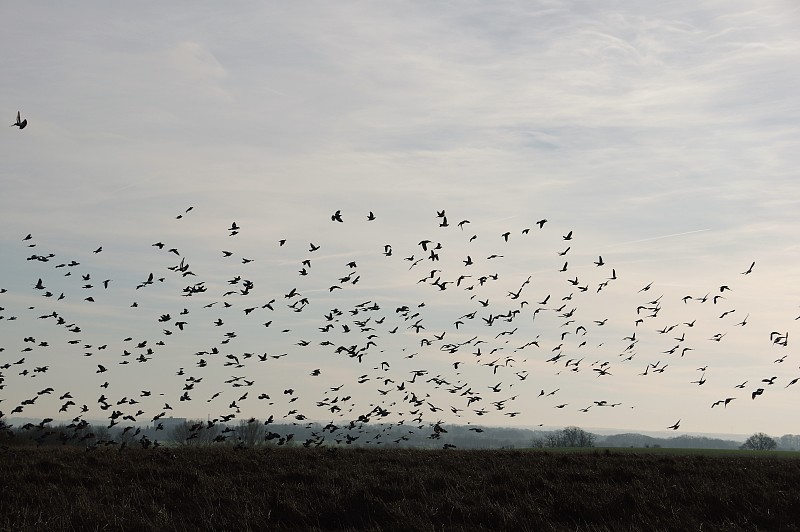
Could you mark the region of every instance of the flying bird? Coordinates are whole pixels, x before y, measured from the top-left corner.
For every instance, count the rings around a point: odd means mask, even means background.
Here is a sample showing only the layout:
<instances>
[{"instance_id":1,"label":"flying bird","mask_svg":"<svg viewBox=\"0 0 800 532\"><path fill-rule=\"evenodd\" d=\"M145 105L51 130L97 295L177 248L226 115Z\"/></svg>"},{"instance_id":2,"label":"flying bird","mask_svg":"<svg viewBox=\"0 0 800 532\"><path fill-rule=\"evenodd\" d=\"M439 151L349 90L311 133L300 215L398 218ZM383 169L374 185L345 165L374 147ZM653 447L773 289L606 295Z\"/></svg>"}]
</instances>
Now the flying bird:
<instances>
[{"instance_id":1,"label":"flying bird","mask_svg":"<svg viewBox=\"0 0 800 532\"><path fill-rule=\"evenodd\" d=\"M27 125L27 119L23 120L21 120L20 112L18 111L16 119L16 122L9 127L11 127L18 126L20 130L25 128Z\"/></svg>"}]
</instances>

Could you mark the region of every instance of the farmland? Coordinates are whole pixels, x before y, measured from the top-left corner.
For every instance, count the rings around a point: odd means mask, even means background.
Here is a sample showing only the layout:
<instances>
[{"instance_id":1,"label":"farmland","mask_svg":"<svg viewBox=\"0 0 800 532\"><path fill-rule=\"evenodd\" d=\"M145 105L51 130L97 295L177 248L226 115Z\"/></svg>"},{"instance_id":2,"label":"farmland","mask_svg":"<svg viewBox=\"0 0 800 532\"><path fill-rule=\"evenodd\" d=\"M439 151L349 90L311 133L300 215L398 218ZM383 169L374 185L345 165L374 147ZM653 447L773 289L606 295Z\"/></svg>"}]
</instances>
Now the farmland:
<instances>
[{"instance_id":1,"label":"farmland","mask_svg":"<svg viewBox=\"0 0 800 532\"><path fill-rule=\"evenodd\" d=\"M800 461L796 453L638 449L592 449L563 451L521 450L441 450L275 447L240 448L224 446L141 449L4 446L0 450L0 530L123 530L127 529L220 530L476 530L480 529L533 530L798 530Z\"/></svg>"}]
</instances>

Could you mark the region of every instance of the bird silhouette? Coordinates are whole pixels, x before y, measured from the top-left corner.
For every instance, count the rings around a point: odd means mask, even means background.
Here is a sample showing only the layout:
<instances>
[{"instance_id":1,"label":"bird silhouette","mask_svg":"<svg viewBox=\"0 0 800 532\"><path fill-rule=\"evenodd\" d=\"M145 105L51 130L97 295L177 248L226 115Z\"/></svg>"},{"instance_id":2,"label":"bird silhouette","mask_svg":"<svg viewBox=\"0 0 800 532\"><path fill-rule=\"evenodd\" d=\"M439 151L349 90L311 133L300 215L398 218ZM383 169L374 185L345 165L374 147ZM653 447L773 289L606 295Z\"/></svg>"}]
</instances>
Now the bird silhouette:
<instances>
[{"instance_id":1,"label":"bird silhouette","mask_svg":"<svg viewBox=\"0 0 800 532\"><path fill-rule=\"evenodd\" d=\"M20 112L18 111L15 123L14 123L9 127L13 127L15 126L19 128L20 130L24 129L27 125L27 119L21 120Z\"/></svg>"}]
</instances>

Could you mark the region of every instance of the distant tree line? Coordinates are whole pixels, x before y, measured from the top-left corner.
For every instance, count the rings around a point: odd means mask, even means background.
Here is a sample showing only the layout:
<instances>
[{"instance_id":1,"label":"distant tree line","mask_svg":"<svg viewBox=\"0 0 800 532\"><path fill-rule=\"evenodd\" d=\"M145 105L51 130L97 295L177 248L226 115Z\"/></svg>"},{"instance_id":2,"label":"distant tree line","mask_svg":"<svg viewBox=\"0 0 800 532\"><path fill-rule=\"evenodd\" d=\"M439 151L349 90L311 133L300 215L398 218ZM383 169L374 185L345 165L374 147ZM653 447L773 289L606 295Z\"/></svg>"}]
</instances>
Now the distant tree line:
<instances>
[{"instance_id":1,"label":"distant tree line","mask_svg":"<svg viewBox=\"0 0 800 532\"><path fill-rule=\"evenodd\" d=\"M236 426L221 425L210 421L194 420L188 420L172 427L167 436L167 440L177 445L202 446L224 442L247 446L254 446L267 444L275 440L281 440L280 443L286 443L286 437L280 435L267 430L266 426L260 421L254 418L247 420L240 420Z\"/></svg>"},{"instance_id":2,"label":"distant tree line","mask_svg":"<svg viewBox=\"0 0 800 532\"><path fill-rule=\"evenodd\" d=\"M770 447L767 440L762 438L752 439L754 435L749 438L744 444L740 441L728 440L717 438L711 438L703 436L683 435L667 438L657 438L635 433L599 436L594 444L606 447L646 447L654 448L658 447L669 448L728 449L742 449L761 450L772 449L784 451L800 451L800 435L788 434L775 438L763 435L777 443L775 447Z\"/></svg>"},{"instance_id":3,"label":"distant tree line","mask_svg":"<svg viewBox=\"0 0 800 532\"><path fill-rule=\"evenodd\" d=\"M800 435L786 434L777 439L778 449L782 450L795 451L800 451Z\"/></svg>"},{"instance_id":4,"label":"distant tree line","mask_svg":"<svg viewBox=\"0 0 800 532\"><path fill-rule=\"evenodd\" d=\"M61 445L92 447L103 444L130 444L134 442L148 448L152 443L141 431L134 428L111 430L105 426L91 424L85 421L53 425L43 422L37 424L31 423L26 423L18 427L12 426L0 419L0 443L7 445L34 445L38 446Z\"/></svg>"},{"instance_id":5,"label":"distant tree line","mask_svg":"<svg viewBox=\"0 0 800 532\"><path fill-rule=\"evenodd\" d=\"M539 448L607 446L613 447L705 448L800 451L800 435L787 434L775 439L761 432L750 436L745 443L699 436L683 435L671 438L655 438L639 434L621 434L609 436L599 436L574 426L554 431L532 431L527 429L479 427L471 425L450 425L436 433L438 437L433 440L422 425L411 432L406 426L364 423L354 427L308 423L304 425L265 422L254 419L240 420L235 424L196 420L189 420L166 427L106 426L81 420L77 422L54 424L48 418L37 423L10 425L6 418L0 417L0 445L70 445L90 447L105 445L156 447L160 445L185 446L232 445L247 446L276 445L301 446L371 446L382 444L386 447L487 449L533 447Z\"/></svg>"},{"instance_id":6,"label":"distant tree line","mask_svg":"<svg viewBox=\"0 0 800 532\"><path fill-rule=\"evenodd\" d=\"M595 435L575 426L571 426L563 429L549 432L540 437L534 439L531 447L540 448L577 447L594 447L596 439Z\"/></svg>"}]
</instances>

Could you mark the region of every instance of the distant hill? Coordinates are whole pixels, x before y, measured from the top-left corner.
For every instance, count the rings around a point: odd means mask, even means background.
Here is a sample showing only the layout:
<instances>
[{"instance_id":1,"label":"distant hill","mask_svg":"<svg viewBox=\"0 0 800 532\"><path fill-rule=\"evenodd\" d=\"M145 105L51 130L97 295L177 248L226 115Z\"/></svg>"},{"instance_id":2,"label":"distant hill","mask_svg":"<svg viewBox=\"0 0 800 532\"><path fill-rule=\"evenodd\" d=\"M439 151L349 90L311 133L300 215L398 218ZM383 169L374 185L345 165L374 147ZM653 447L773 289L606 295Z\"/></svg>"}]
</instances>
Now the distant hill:
<instances>
[{"instance_id":1,"label":"distant hill","mask_svg":"<svg viewBox=\"0 0 800 532\"><path fill-rule=\"evenodd\" d=\"M729 440L699 436L682 435L670 438L661 438L653 437L636 433L627 433L605 436L599 436L595 445L605 447L641 447L686 448L723 449L738 449L742 443L733 440Z\"/></svg>"}]
</instances>

